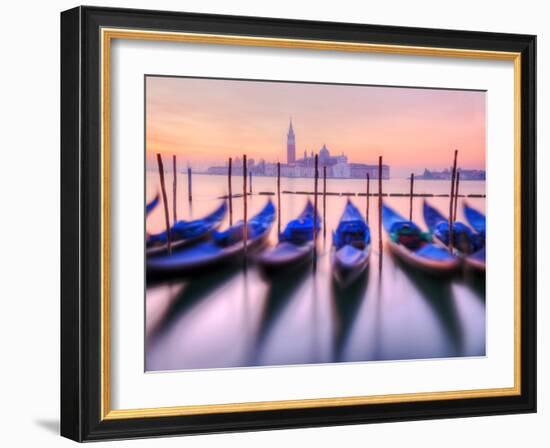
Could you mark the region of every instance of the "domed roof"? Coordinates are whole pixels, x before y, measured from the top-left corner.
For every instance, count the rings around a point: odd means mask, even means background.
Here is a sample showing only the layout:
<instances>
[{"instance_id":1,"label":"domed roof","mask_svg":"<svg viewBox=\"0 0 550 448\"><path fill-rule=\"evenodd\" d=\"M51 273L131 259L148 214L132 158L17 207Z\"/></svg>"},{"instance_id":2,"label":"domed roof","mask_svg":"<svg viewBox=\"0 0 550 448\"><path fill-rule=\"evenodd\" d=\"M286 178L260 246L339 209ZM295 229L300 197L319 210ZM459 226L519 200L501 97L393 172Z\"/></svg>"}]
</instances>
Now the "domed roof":
<instances>
[{"instance_id":1,"label":"domed roof","mask_svg":"<svg viewBox=\"0 0 550 448\"><path fill-rule=\"evenodd\" d=\"M324 144L320 151L320 157L325 158L329 158L330 156L329 150L327 148L325 144Z\"/></svg>"}]
</instances>

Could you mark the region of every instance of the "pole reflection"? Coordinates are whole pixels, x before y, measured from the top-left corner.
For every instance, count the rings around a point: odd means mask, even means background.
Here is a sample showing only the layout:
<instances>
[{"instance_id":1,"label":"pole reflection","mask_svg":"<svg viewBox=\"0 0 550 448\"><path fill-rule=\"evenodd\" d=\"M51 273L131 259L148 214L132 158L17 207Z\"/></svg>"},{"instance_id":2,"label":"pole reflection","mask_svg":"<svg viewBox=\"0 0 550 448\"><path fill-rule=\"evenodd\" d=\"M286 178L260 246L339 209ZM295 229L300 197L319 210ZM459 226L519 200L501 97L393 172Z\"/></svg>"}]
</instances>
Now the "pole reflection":
<instances>
[{"instance_id":1,"label":"pole reflection","mask_svg":"<svg viewBox=\"0 0 550 448\"><path fill-rule=\"evenodd\" d=\"M346 288L342 288L336 281L332 281L332 296L334 305L336 326L335 324L334 347L334 362L340 362L345 360L344 348L352 326L358 315L358 310L363 300L366 300L365 293L368 283L369 269L353 284Z\"/></svg>"},{"instance_id":2,"label":"pole reflection","mask_svg":"<svg viewBox=\"0 0 550 448\"><path fill-rule=\"evenodd\" d=\"M378 211L371 207L370 214L373 248L368 268L355 284L344 289L334 282L331 261L331 233L337 226L344 202L341 196L327 195L327 238L319 241L314 263L285 272L274 278L262 278L255 266L253 255L245 266L240 259L231 265L197 273L194 277L152 282L148 279L146 295L146 369L150 371L259 366L298 365L317 363L401 360L464 356L483 356L485 352L485 277L466 272L444 280L426 276L402 265L389 252L379 251L377 229ZM282 194L281 224L285 225L303 209L307 196ZM210 195L213 199L193 201L194 215L203 217L218 204L218 196ZM265 205L266 197L256 194L248 197L252 216ZM215 182L217 177L196 175L193 182L204 182L194 190L198 193L210 187L204 181ZM282 179L282 190L302 190L299 179ZM390 204L401 210L408 210L408 198L389 198ZM255 181L255 189L269 191L271 179L258 177ZM191 209L182 206L177 214L185 219L190 219ZM241 201L234 201L234 217L242 216ZM274 245L278 241L275 225L267 245ZM420 207L415 205L412 218L420 223ZM225 220L219 228L225 229L229 223ZM156 219L162 224L162 213Z\"/></svg>"},{"instance_id":3,"label":"pole reflection","mask_svg":"<svg viewBox=\"0 0 550 448\"><path fill-rule=\"evenodd\" d=\"M299 268L290 275L275 276L267 280L269 284L265 301L266 305L263 311L260 323L260 328L257 338L257 348L251 365L261 365L260 358L262 354L263 348L270 333L280 317L284 309L288 306L291 299L295 298L297 290L308 274L310 273L311 267L306 265Z\"/></svg>"}]
</instances>

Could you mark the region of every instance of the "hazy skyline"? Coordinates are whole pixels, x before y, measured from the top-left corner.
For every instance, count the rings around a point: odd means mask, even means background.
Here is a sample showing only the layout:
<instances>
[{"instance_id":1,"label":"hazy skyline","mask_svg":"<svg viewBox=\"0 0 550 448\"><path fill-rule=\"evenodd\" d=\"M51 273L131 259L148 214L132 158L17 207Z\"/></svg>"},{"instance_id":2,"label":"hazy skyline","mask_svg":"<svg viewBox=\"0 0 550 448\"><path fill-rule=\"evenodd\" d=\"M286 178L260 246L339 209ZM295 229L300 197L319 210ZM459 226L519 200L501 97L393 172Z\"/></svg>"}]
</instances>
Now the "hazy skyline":
<instances>
[{"instance_id":1,"label":"hazy skyline","mask_svg":"<svg viewBox=\"0 0 550 448\"><path fill-rule=\"evenodd\" d=\"M375 164L380 154L391 168L392 177L406 175L412 171L419 172L425 167L432 169L442 169L451 165L454 148L459 150L459 166L465 169L485 169L486 137L485 92L372 86L357 86L259 81L244 81L165 77L146 77L146 119L147 133L146 146L148 161L158 152L166 156L176 154L180 162L195 165L222 164L230 157L239 157L243 154L258 161L262 158L270 162L286 162L286 140L290 117L296 134L296 157L301 158L304 152L317 152L325 143L333 156L345 152L349 162Z\"/></svg>"}]
</instances>

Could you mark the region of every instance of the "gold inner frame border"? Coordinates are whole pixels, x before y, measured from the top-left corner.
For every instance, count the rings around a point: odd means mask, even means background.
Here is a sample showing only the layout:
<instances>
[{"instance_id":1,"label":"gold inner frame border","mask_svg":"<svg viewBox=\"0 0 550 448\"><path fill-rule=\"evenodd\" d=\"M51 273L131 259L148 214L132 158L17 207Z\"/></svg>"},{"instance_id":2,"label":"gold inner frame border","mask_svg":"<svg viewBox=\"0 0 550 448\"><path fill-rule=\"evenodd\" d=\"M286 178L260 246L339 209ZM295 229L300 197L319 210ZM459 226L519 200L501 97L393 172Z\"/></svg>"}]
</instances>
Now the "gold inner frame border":
<instances>
[{"instance_id":1,"label":"gold inner frame border","mask_svg":"<svg viewBox=\"0 0 550 448\"><path fill-rule=\"evenodd\" d=\"M101 397L101 420L125 419L261 411L376 404L416 402L438 400L462 399L521 395L521 322L520 318L521 304L521 151L521 53L463 49L315 40L271 38L246 36L154 31L134 29L101 28L101 139L101 264L101 335L100 342L101 370L100 375ZM252 402L127 409L111 409L110 328L110 115L110 51L112 39L121 39L225 45L231 45L374 53L514 61L514 169L515 173L514 190L514 379L514 387L396 394Z\"/></svg>"}]
</instances>

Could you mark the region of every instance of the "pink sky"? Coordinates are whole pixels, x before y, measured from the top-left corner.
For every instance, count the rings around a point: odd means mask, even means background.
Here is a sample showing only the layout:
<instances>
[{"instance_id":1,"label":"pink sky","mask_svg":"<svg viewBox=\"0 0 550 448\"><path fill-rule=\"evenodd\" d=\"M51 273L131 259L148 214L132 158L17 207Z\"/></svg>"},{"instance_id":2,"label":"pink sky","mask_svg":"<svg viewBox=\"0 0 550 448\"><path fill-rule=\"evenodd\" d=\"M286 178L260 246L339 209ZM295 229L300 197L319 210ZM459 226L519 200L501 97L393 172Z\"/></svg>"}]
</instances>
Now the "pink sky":
<instances>
[{"instance_id":1,"label":"pink sky","mask_svg":"<svg viewBox=\"0 0 550 448\"><path fill-rule=\"evenodd\" d=\"M175 153L181 162L202 167L212 164L222 164L229 156L236 157L246 153L249 158L286 162L286 134L291 116L296 136L296 152L298 157L302 157L304 150L318 152L324 143L333 155L346 153L349 162L375 163L380 154L391 167L393 177L421 171L424 167L441 169L452 164L453 149L459 149L459 166L466 169L485 169L485 92L359 86L155 77L146 77L147 135L146 147L148 162L158 152L167 156Z\"/></svg>"}]
</instances>

